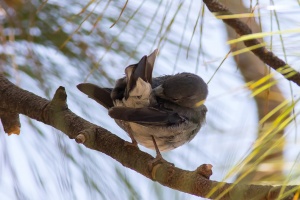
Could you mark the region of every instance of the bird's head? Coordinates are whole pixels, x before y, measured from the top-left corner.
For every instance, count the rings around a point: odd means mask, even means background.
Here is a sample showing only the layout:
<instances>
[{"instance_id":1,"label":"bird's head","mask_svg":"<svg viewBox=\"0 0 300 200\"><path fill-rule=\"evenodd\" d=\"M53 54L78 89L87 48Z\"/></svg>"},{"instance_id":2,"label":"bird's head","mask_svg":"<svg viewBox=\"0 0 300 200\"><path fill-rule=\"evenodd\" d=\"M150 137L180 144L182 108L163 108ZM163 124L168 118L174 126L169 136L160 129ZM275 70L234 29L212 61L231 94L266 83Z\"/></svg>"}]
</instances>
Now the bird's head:
<instances>
[{"instance_id":1,"label":"bird's head","mask_svg":"<svg viewBox=\"0 0 300 200\"><path fill-rule=\"evenodd\" d=\"M153 89L154 95L158 97L169 101L181 106L191 108L195 108L201 106L204 102L208 94L208 90L207 85L203 80L203 79L198 76L194 74L188 73L181 73L170 77L157 87Z\"/></svg>"}]
</instances>

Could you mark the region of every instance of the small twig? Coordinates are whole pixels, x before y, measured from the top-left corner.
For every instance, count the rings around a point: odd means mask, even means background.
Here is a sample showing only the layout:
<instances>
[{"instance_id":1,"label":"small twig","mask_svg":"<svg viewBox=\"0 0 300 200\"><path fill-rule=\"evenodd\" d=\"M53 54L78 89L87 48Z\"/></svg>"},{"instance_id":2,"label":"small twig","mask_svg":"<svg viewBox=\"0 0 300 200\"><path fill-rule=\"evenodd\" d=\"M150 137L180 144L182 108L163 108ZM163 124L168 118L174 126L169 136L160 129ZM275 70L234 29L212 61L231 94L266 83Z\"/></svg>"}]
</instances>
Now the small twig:
<instances>
[{"instance_id":1,"label":"small twig","mask_svg":"<svg viewBox=\"0 0 300 200\"><path fill-rule=\"evenodd\" d=\"M125 3L125 4L122 9L117 20L109 27L111 28L118 22L122 15L127 5L129 0L127 0Z\"/></svg>"}]
</instances>

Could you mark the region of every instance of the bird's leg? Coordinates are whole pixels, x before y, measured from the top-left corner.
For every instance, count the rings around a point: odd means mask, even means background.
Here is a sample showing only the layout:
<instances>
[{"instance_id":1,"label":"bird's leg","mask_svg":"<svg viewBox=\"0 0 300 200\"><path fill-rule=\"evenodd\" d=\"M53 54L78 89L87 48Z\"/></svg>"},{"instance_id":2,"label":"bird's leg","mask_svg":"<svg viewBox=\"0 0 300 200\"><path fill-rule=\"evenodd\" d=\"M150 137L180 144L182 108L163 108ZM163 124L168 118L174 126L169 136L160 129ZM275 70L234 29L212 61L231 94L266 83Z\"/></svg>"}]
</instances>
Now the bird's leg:
<instances>
[{"instance_id":1,"label":"bird's leg","mask_svg":"<svg viewBox=\"0 0 300 200\"><path fill-rule=\"evenodd\" d=\"M156 159L161 160L161 159L164 160L162 156L156 143L155 139L153 135L151 135L152 140L154 144L156 152Z\"/></svg>"},{"instance_id":2,"label":"bird's leg","mask_svg":"<svg viewBox=\"0 0 300 200\"><path fill-rule=\"evenodd\" d=\"M129 142L125 141L124 144L124 146L132 146L138 148L137 142L134 137L132 133L132 129L131 129L130 125L126 124L123 120L116 120L116 123L121 127L123 127L123 130L128 134L132 141L133 142Z\"/></svg>"},{"instance_id":3,"label":"bird's leg","mask_svg":"<svg viewBox=\"0 0 300 200\"><path fill-rule=\"evenodd\" d=\"M167 161L163 158L156 143L155 139L153 135L151 135L152 140L154 144L156 152L156 158L155 158L148 163L148 165L151 172L153 168L153 167L158 164L161 163L167 163L173 166L174 166L174 164Z\"/></svg>"},{"instance_id":4,"label":"bird's leg","mask_svg":"<svg viewBox=\"0 0 300 200\"><path fill-rule=\"evenodd\" d=\"M134 137L132 133L132 131L130 127L131 126L125 126L124 129L125 127L124 131L125 130L131 139L132 141L131 143L126 141L125 142L124 146L132 146L138 148L137 142Z\"/></svg>"}]
</instances>

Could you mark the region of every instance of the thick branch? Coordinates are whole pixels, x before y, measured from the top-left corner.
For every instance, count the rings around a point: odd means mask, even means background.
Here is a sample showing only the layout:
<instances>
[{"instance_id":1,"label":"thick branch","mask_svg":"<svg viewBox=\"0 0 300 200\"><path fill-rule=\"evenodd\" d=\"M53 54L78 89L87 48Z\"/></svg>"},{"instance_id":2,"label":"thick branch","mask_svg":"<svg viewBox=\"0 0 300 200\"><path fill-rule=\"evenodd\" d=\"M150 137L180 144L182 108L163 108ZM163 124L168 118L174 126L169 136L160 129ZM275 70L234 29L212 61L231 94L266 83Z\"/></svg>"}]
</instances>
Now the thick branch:
<instances>
[{"instance_id":1,"label":"thick branch","mask_svg":"<svg viewBox=\"0 0 300 200\"><path fill-rule=\"evenodd\" d=\"M260 47L253 50L251 50L254 54L260 58L261 60L272 68L280 72L281 71L281 74L285 76L288 80L292 81L298 85L299 87L300 85L300 73L295 70L288 65L286 63L264 47ZM252 31L247 24L238 19L222 19L225 23L234 29L240 36L252 34ZM203 1L211 12L214 12L219 14L220 15L229 15L233 14L229 11L230 10L216 0L203 0ZM254 46L260 44L260 42L256 39L252 39L250 40L245 40L244 42L245 46L249 47Z\"/></svg>"},{"instance_id":2,"label":"thick branch","mask_svg":"<svg viewBox=\"0 0 300 200\"><path fill-rule=\"evenodd\" d=\"M0 75L0 107L15 113L19 113L42 122L62 131L71 138L76 138L77 142L82 142L87 147L101 152L113 158L125 166L134 170L148 178L154 179L163 185L181 191L206 198L210 190L217 189L209 198L219 198L221 193L228 190L228 188L232 188L229 192L225 192L221 199L248 199L252 198L259 199L273 199L279 195L281 187L250 185L234 185L227 183L223 183L212 181L208 179L211 174L211 165L203 165L194 171L187 171L165 164L159 164L154 167L152 172L149 171L147 163L153 159L153 157L130 145L124 145L125 141L101 127L95 125L79 117L69 110L66 103L67 96L63 87L59 87L51 102L34 94L19 88L11 83L2 75ZM287 186L284 191L294 191L284 199L292 199L297 187L295 186Z\"/></svg>"}]
</instances>

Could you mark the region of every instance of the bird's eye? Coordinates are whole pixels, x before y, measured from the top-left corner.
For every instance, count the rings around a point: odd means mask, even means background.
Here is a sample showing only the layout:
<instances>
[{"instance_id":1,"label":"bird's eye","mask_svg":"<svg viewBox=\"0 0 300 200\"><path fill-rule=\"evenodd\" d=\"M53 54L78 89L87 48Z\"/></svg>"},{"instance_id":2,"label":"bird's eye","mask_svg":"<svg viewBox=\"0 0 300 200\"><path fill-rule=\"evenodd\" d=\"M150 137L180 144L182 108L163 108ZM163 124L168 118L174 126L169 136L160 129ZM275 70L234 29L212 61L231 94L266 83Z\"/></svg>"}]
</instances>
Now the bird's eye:
<instances>
[{"instance_id":1,"label":"bird's eye","mask_svg":"<svg viewBox=\"0 0 300 200\"><path fill-rule=\"evenodd\" d=\"M172 101L176 101L175 102L179 100L178 98L172 98Z\"/></svg>"}]
</instances>

